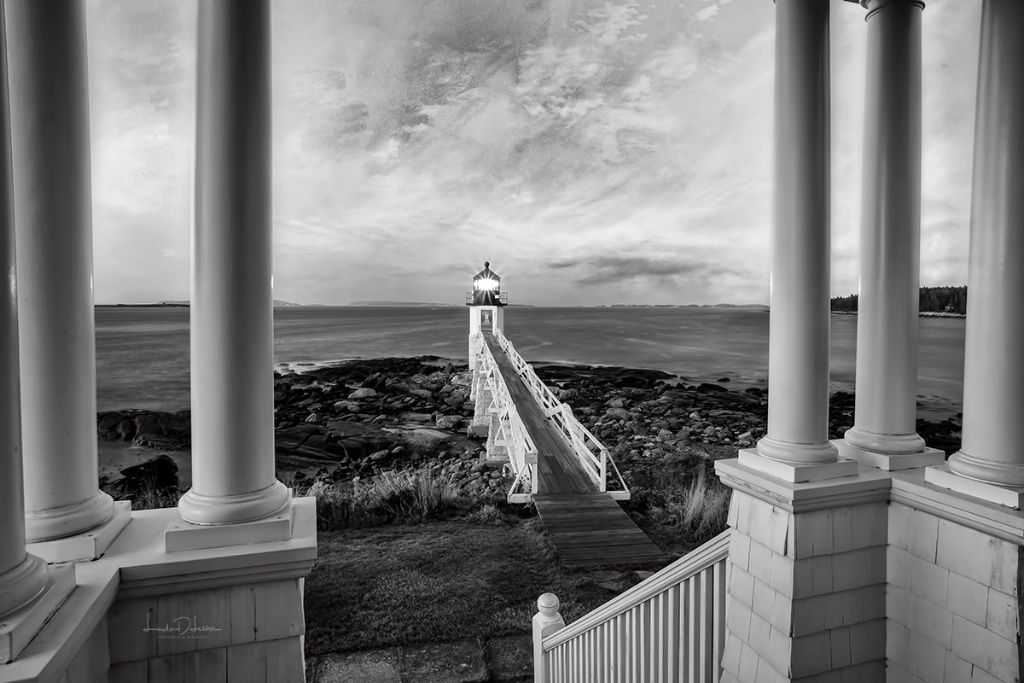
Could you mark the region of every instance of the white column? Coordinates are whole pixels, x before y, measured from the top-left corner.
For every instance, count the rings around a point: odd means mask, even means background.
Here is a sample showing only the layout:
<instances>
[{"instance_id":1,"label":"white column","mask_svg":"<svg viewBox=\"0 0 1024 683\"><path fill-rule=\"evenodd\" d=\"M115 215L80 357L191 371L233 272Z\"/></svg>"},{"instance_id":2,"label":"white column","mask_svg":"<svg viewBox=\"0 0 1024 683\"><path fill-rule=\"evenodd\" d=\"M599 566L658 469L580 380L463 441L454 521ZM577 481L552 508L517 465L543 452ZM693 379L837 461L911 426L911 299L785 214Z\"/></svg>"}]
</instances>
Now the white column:
<instances>
[{"instance_id":1,"label":"white column","mask_svg":"<svg viewBox=\"0 0 1024 683\"><path fill-rule=\"evenodd\" d=\"M191 359L193 487L178 503L184 521L201 524L239 523L268 517L287 507L290 493L275 475L274 434L271 185L270 16L268 0L218 0L199 3L195 219L192 250Z\"/></svg>"},{"instance_id":2,"label":"white column","mask_svg":"<svg viewBox=\"0 0 1024 683\"><path fill-rule=\"evenodd\" d=\"M0 294L0 617L27 604L45 589L47 582L47 569L44 560L26 553L21 441L20 380L19 375L16 271L11 176L10 126L8 102L6 44L3 27L3 7L0 5L0 268L4 274Z\"/></svg>"},{"instance_id":3,"label":"white column","mask_svg":"<svg viewBox=\"0 0 1024 683\"><path fill-rule=\"evenodd\" d=\"M1024 4L1018 0L985 0L983 5L974 153L965 362L962 449L948 460L950 469L958 475L1004 486L1024 487L1024 451L1021 447L1020 427L1024 413L1024 304L1024 158L1024 30Z\"/></svg>"},{"instance_id":4,"label":"white column","mask_svg":"<svg viewBox=\"0 0 1024 683\"><path fill-rule=\"evenodd\" d=\"M14 0L6 2L17 243L25 493L27 539L33 541L67 537L96 527L113 517L113 500L98 490L95 347L93 295L89 122L84 9L80 0Z\"/></svg>"},{"instance_id":5,"label":"white column","mask_svg":"<svg viewBox=\"0 0 1024 683\"><path fill-rule=\"evenodd\" d=\"M861 0L867 10L868 49L862 199L860 294L857 327L856 413L854 427L845 434L846 443L867 452L867 462L890 469L901 467L899 458L875 458L875 454L915 454L925 452L924 440L916 433L918 348L919 269L921 173L921 22L924 3L920 0ZM904 458L903 465L916 466L917 460Z\"/></svg>"},{"instance_id":6,"label":"white column","mask_svg":"<svg viewBox=\"0 0 1024 683\"><path fill-rule=\"evenodd\" d=\"M757 445L757 453L770 459L799 464L831 463L837 460L837 450L828 440L830 249L830 167L829 3L821 0L777 0L776 5L775 122L775 190L772 240L768 434Z\"/></svg>"}]
</instances>

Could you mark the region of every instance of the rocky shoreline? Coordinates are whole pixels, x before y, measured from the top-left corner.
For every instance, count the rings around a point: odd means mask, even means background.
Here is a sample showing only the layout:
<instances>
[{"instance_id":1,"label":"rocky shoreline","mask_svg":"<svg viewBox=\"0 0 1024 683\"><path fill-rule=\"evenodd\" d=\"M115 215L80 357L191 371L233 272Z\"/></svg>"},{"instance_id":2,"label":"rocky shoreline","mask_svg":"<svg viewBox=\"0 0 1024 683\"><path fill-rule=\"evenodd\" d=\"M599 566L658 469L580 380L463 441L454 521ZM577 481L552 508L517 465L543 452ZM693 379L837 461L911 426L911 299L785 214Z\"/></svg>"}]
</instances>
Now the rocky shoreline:
<instances>
[{"instance_id":1,"label":"rocky shoreline","mask_svg":"<svg viewBox=\"0 0 1024 683\"><path fill-rule=\"evenodd\" d=\"M309 484L311 480L342 481L370 477L388 471L425 468L458 484L468 495L494 495L508 486L499 469L482 464L483 441L465 435L474 408L469 399L471 377L466 365L431 356L348 361L299 373L275 374L275 429L278 478L289 485ZM537 364L537 374L571 406L575 414L608 448L631 488L645 485L651 466L672 462L690 468L695 450L709 459L732 456L737 448L751 447L765 432L768 393L760 387L731 390L726 376L713 383L694 383L660 371L607 367ZM120 470L120 477L107 477L100 485L116 495L129 497L146 487L170 490L177 487L177 465L172 454L190 449L190 411L170 413L129 409L98 414L99 439L139 445L140 463ZM930 445L952 453L960 446L960 417L939 421L918 420L918 431ZM853 423L853 394L837 391L830 399L830 438L839 438Z\"/></svg>"}]
</instances>

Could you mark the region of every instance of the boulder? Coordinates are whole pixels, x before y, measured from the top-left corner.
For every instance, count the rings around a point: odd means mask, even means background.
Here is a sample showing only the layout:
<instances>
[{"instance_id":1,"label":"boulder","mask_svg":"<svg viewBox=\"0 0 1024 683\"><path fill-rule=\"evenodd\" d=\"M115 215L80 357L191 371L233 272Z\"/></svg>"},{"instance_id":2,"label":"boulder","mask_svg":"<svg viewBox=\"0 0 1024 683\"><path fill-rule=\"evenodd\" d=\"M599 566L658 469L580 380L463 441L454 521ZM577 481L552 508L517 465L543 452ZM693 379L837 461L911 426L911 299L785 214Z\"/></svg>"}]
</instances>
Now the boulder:
<instances>
[{"instance_id":1,"label":"boulder","mask_svg":"<svg viewBox=\"0 0 1024 683\"><path fill-rule=\"evenodd\" d=\"M119 471L123 478L121 485L121 491L125 494L132 494L149 489L158 490L178 490L178 467L174 460L167 454L160 454L155 457L142 463L125 468Z\"/></svg>"},{"instance_id":2,"label":"boulder","mask_svg":"<svg viewBox=\"0 0 1024 683\"><path fill-rule=\"evenodd\" d=\"M348 396L348 400L359 400L369 398L377 397L377 392L375 389L367 387L361 387L351 392Z\"/></svg>"},{"instance_id":3,"label":"boulder","mask_svg":"<svg viewBox=\"0 0 1024 683\"><path fill-rule=\"evenodd\" d=\"M619 407L617 408L610 408L605 413L605 417L611 419L622 421L630 421L634 416L626 409Z\"/></svg>"},{"instance_id":4,"label":"boulder","mask_svg":"<svg viewBox=\"0 0 1024 683\"><path fill-rule=\"evenodd\" d=\"M456 415L444 415L438 414L435 420L437 427L441 429L452 429L457 427L463 420L462 416Z\"/></svg>"}]
</instances>

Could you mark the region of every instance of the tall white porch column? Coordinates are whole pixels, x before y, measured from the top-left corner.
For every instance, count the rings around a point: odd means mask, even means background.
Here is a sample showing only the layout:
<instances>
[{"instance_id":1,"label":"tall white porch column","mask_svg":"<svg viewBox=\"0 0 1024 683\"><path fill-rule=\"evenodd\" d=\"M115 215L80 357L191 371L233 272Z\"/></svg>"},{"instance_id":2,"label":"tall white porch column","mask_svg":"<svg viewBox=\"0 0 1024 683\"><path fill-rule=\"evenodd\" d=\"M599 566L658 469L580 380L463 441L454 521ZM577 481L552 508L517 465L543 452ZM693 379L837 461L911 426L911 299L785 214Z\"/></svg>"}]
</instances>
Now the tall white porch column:
<instances>
[{"instance_id":1,"label":"tall white porch column","mask_svg":"<svg viewBox=\"0 0 1024 683\"><path fill-rule=\"evenodd\" d=\"M775 188L772 239L768 434L757 444L757 453L766 458L798 465L836 462L837 450L828 440L830 249L830 166L829 3L818 0L777 0L776 5L775 118Z\"/></svg>"},{"instance_id":2,"label":"tall white porch column","mask_svg":"<svg viewBox=\"0 0 1024 683\"><path fill-rule=\"evenodd\" d=\"M958 476L1006 487L1024 487L1024 450L1021 446L1020 426L1024 415L1024 300L1024 190L1024 39L1024 4L1017 0L985 0L983 5L974 153L965 362L962 449L949 459L948 468ZM941 485L950 484L937 467L927 470L928 480ZM998 501L1021 508L1021 489ZM952 487L970 486L970 481L952 482Z\"/></svg>"},{"instance_id":3,"label":"tall white porch column","mask_svg":"<svg viewBox=\"0 0 1024 683\"><path fill-rule=\"evenodd\" d=\"M0 290L0 617L26 605L44 590L47 583L47 567L42 559L26 553L23 487L16 275L11 172L10 127L8 98L6 44L3 29L3 9L0 5L0 268L3 280Z\"/></svg>"},{"instance_id":4,"label":"tall white porch column","mask_svg":"<svg viewBox=\"0 0 1024 683\"><path fill-rule=\"evenodd\" d=\"M854 447L853 454L866 463L890 470L944 462L944 455L934 450L926 451L923 439L916 433L918 349L921 171L921 40L922 0L861 0L867 10L868 47L862 200L860 294L857 333L856 408L854 427L845 434L845 442ZM891 457L920 453L919 457Z\"/></svg>"},{"instance_id":5,"label":"tall white porch column","mask_svg":"<svg viewBox=\"0 0 1024 683\"><path fill-rule=\"evenodd\" d=\"M270 21L268 0L221 0L199 3L195 217L192 252L191 349L193 487L178 503L182 519L197 524L226 524L253 521L278 513L288 505L291 494L275 476L274 435L271 183Z\"/></svg>"},{"instance_id":6,"label":"tall white porch column","mask_svg":"<svg viewBox=\"0 0 1024 683\"><path fill-rule=\"evenodd\" d=\"M84 10L80 0L13 0L6 2L10 89L19 298L26 532L29 542L68 537L100 526L114 515L113 499L98 490L95 346L93 294L89 121Z\"/></svg>"}]
</instances>

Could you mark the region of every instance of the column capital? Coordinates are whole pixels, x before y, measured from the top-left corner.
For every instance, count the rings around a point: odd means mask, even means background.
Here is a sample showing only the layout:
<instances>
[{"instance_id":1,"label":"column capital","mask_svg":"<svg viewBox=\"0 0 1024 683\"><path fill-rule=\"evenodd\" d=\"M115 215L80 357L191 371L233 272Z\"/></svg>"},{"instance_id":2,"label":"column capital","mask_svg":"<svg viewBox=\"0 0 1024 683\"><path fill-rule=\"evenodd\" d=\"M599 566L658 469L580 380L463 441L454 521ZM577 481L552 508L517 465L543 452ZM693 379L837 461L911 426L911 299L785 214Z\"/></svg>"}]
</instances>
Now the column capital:
<instances>
[{"instance_id":1,"label":"column capital","mask_svg":"<svg viewBox=\"0 0 1024 683\"><path fill-rule=\"evenodd\" d=\"M869 19L878 12L889 7L900 5L908 5L915 6L923 10L926 6L924 0L859 0L860 3L868 12L865 18Z\"/></svg>"}]
</instances>

